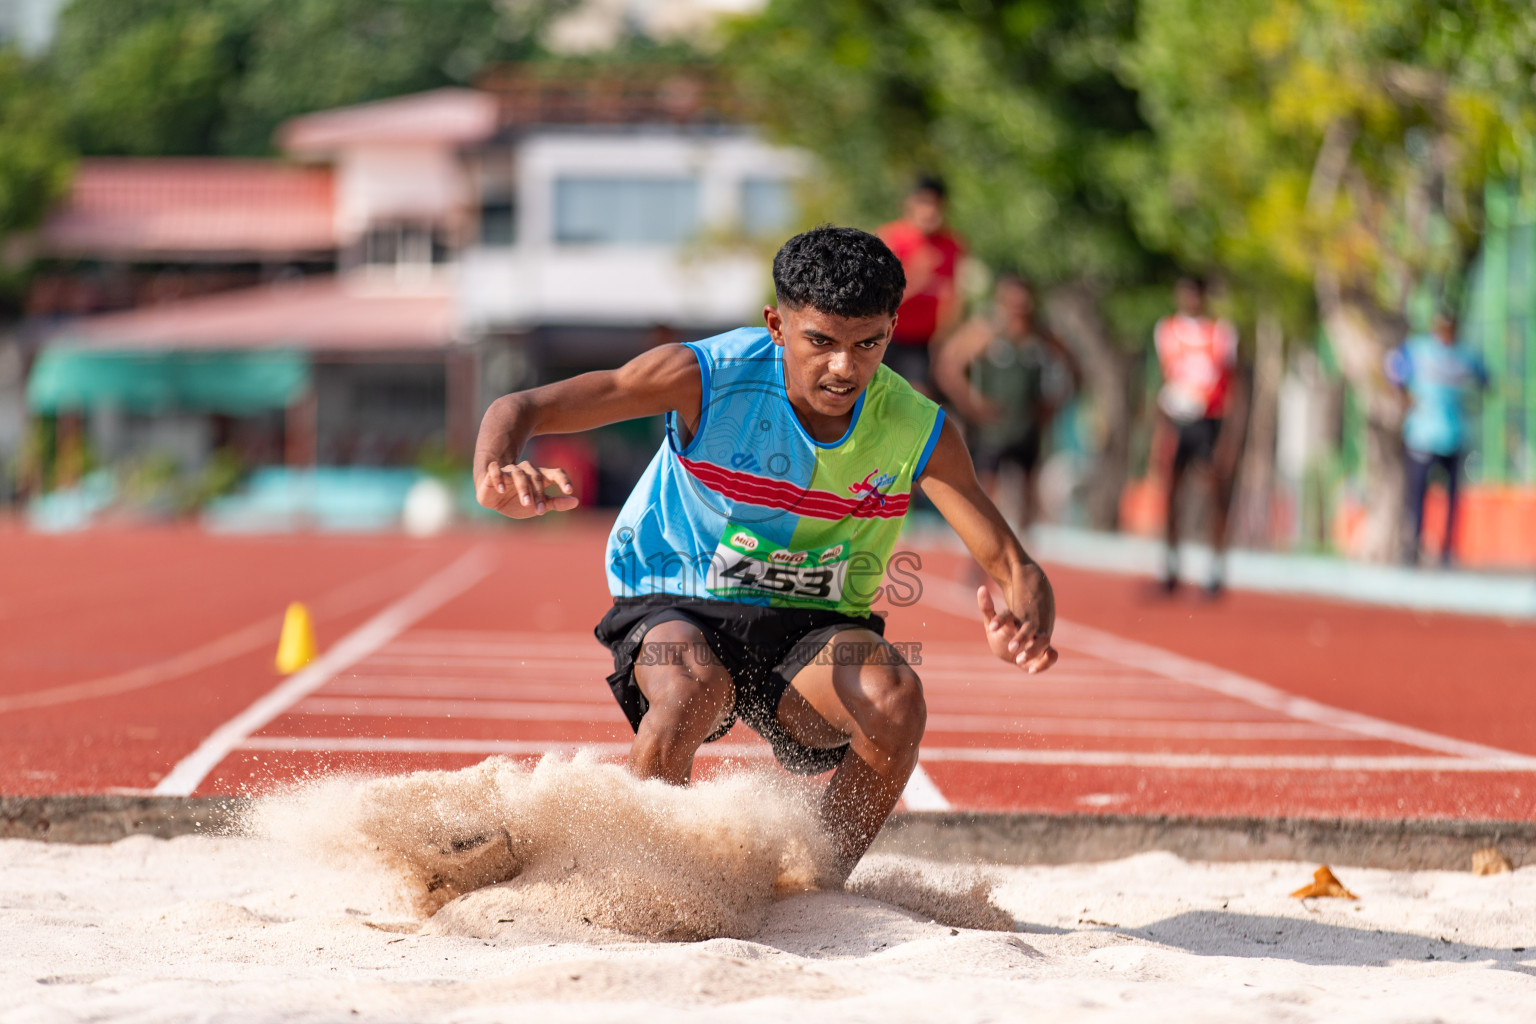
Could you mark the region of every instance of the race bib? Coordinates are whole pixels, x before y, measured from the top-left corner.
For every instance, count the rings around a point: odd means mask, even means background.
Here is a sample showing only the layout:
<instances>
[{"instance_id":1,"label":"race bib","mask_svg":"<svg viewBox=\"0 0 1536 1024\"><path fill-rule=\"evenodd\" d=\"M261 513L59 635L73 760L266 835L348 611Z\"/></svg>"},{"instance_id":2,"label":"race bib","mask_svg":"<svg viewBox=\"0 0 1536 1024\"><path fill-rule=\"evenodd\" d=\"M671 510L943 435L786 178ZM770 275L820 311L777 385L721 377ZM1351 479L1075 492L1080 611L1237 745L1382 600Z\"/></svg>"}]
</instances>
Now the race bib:
<instances>
[{"instance_id":1,"label":"race bib","mask_svg":"<svg viewBox=\"0 0 1536 1024\"><path fill-rule=\"evenodd\" d=\"M745 527L728 524L711 561L705 588L713 595L723 598L758 596L779 597L797 602L836 605L841 601L848 568L848 545L842 543L808 551L794 551L779 547Z\"/></svg>"}]
</instances>

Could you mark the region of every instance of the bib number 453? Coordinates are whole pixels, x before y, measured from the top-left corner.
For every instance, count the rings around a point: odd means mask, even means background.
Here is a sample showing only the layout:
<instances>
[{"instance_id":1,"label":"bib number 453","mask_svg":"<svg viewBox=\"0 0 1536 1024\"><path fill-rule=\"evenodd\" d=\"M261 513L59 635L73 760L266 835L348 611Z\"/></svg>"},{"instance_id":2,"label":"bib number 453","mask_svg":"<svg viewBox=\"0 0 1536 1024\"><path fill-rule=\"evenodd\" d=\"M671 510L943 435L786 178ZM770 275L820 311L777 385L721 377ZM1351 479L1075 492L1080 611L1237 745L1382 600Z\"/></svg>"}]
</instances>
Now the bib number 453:
<instances>
[{"instance_id":1,"label":"bib number 453","mask_svg":"<svg viewBox=\"0 0 1536 1024\"><path fill-rule=\"evenodd\" d=\"M829 566L806 565L796 566L774 564L726 549L717 552L711 567L707 588L715 593L748 591L788 597L834 602L841 600L846 561Z\"/></svg>"}]
</instances>

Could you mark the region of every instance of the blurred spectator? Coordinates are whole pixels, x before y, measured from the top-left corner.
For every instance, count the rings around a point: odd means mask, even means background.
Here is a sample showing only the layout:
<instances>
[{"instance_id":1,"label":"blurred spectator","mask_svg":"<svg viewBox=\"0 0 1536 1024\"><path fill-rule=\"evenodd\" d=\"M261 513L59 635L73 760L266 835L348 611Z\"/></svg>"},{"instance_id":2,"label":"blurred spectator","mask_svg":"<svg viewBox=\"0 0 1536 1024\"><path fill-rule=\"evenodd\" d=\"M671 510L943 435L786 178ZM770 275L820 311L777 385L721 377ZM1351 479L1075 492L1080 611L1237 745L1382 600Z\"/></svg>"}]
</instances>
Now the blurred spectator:
<instances>
[{"instance_id":1,"label":"blurred spectator","mask_svg":"<svg viewBox=\"0 0 1536 1024\"><path fill-rule=\"evenodd\" d=\"M1435 317L1430 334L1414 334L1386 357L1386 376L1401 391L1408 408L1402 424L1407 461L1406 499L1411 531L1403 553L1408 564L1417 564L1421 548L1424 504L1431 473L1440 466L1446 477L1447 510L1441 556L1442 564L1451 562L1457 502L1458 480L1465 451L1467 430L1465 402L1470 392L1487 388L1488 376L1480 357L1458 341L1455 316L1442 312Z\"/></svg>"},{"instance_id":2,"label":"blurred spectator","mask_svg":"<svg viewBox=\"0 0 1536 1024\"><path fill-rule=\"evenodd\" d=\"M1245 398L1237 372L1237 335L1232 323L1207 315L1205 281L1194 277L1183 277L1175 285L1176 314L1159 320L1155 330L1155 346L1164 382L1157 401L1162 414L1163 451L1173 448L1167 476L1166 533L1167 545L1163 588L1170 592L1178 586L1178 505L1187 470L1194 463L1206 463L1210 472L1210 542L1214 556L1206 591L1214 597L1222 591L1228 515L1245 411Z\"/></svg>"},{"instance_id":3,"label":"blurred spectator","mask_svg":"<svg viewBox=\"0 0 1536 1024\"><path fill-rule=\"evenodd\" d=\"M1036 321L1036 301L1032 286L1017 273L1004 272L995 286L991 310L970 319L933 351L933 375L935 383L973 428L971 450L982 484L1005 514L1014 513L1020 526L1028 526L1036 516L1038 471L1053 417L1080 384L1080 370L1070 351L1047 329ZM1000 491L999 471L1005 464L1018 470L1022 492L1017 502L1005 500Z\"/></svg>"},{"instance_id":4,"label":"blurred spectator","mask_svg":"<svg viewBox=\"0 0 1536 1024\"><path fill-rule=\"evenodd\" d=\"M958 321L961 311L956 285L958 267L965 254L964 244L945 226L946 186L936 177L921 177L905 201L903 218L885 225L876 232L901 261L907 281L892 340L885 357L886 364L927 395L935 393L930 380L930 344L946 335Z\"/></svg>"}]
</instances>

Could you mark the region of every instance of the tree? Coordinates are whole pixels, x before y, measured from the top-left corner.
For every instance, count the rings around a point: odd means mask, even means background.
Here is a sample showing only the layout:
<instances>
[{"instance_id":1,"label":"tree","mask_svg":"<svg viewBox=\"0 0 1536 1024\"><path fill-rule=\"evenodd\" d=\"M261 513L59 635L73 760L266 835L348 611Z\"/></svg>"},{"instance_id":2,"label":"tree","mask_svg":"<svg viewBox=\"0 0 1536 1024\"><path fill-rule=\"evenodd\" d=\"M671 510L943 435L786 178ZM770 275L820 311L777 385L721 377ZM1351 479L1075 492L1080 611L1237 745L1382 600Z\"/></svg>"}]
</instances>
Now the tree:
<instances>
[{"instance_id":1,"label":"tree","mask_svg":"<svg viewBox=\"0 0 1536 1024\"><path fill-rule=\"evenodd\" d=\"M452 84L466 84L492 63L534 54L538 32L549 17L570 5L571 0L73 0L62 16L49 62L60 91L66 98L72 135L84 153L139 155L258 155L270 152L272 133L280 122L298 114Z\"/></svg>"},{"instance_id":2,"label":"tree","mask_svg":"<svg viewBox=\"0 0 1536 1024\"><path fill-rule=\"evenodd\" d=\"M1508 0L1403 0L1394 4L1330 3L1323 0L1229 0L1217 5L1185 0L1143 0L1136 41L1125 62L1127 80L1139 90L1157 144L1144 157L1163 187L1138 193L1137 223L1153 244L1236 267L1294 311L1298 285L1307 288L1346 378L1367 414L1365 555L1382 560L1396 554L1402 514L1401 406L1382 376L1383 355L1403 337L1408 299L1424 289L1453 289L1473 253L1481 224L1480 201L1488 174L1511 175L1529 167L1536 109L1529 83L1536 68L1536 37L1527 6Z\"/></svg>"},{"instance_id":3,"label":"tree","mask_svg":"<svg viewBox=\"0 0 1536 1024\"><path fill-rule=\"evenodd\" d=\"M1150 143L1134 94L1118 77L1118 52L1129 43L1135 22L1133 0L772 0L761 13L735 24L724 56L752 110L780 139L815 153L830 176L827 211L872 225L889 218L916 172L943 174L951 187L954 221L982 259L995 266L1016 266L1051 288L1051 313L1084 358L1100 436L1087 503L1095 525L1113 526L1128 467L1131 399L1128 351L1144 349L1156 311L1165 302L1172 265L1144 246L1134 229L1122 177L1113 173L1136 146Z\"/></svg>"},{"instance_id":4,"label":"tree","mask_svg":"<svg viewBox=\"0 0 1536 1024\"><path fill-rule=\"evenodd\" d=\"M33 67L14 51L0 51L0 275L9 276L11 257L6 243L13 234L35 227L68 186L74 156L63 140L61 117L51 95Z\"/></svg>"}]
</instances>

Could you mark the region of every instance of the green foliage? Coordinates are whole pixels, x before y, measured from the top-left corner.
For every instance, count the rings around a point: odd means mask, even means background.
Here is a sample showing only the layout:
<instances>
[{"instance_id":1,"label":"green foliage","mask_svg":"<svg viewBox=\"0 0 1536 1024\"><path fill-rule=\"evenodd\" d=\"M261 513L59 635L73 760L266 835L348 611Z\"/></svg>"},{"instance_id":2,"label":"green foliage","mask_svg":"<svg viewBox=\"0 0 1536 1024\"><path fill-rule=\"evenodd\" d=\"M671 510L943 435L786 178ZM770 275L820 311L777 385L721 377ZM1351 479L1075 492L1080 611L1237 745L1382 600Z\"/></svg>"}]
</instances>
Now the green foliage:
<instances>
[{"instance_id":1,"label":"green foliage","mask_svg":"<svg viewBox=\"0 0 1536 1024\"><path fill-rule=\"evenodd\" d=\"M12 51L0 50L0 317L12 315L20 306L31 270L24 250L9 245L17 233L34 228L68 188L75 156L65 140L62 115L51 91L33 65Z\"/></svg>"},{"instance_id":2,"label":"green foliage","mask_svg":"<svg viewBox=\"0 0 1536 1024\"><path fill-rule=\"evenodd\" d=\"M224 98L237 72L240 45L228 2L197 3L186 0L75 0L62 14L50 62L67 105L72 136L83 152L134 155L180 155L209 152L223 119Z\"/></svg>"},{"instance_id":3,"label":"green foliage","mask_svg":"<svg viewBox=\"0 0 1536 1024\"><path fill-rule=\"evenodd\" d=\"M63 140L60 115L49 91L26 61L14 52L0 50L0 244L11 233L36 226L48 208L66 190L72 168L72 154Z\"/></svg>"},{"instance_id":4,"label":"green foliage","mask_svg":"<svg viewBox=\"0 0 1536 1024\"><path fill-rule=\"evenodd\" d=\"M269 152L273 130L293 115L453 84L466 84L493 62L525 57L536 51L535 36L550 14L569 6L569 0L515 3L492 0L74 0L62 15L50 63L60 90L67 97L71 131L81 151L94 154L173 155L205 154L257 155Z\"/></svg>"},{"instance_id":5,"label":"green foliage","mask_svg":"<svg viewBox=\"0 0 1536 1024\"><path fill-rule=\"evenodd\" d=\"M1166 279L1170 265L1146 248L1133 228L1125 178L1112 172L1152 144L1133 92L1119 80L1118 52L1131 41L1136 5L1130 0L772 0L761 13L735 24L725 56L754 110L782 140L815 152L832 176L825 212L872 225L892 217L914 174L927 170L941 174L952 188L952 219L982 259L995 266L1013 265L1046 282L1088 279L1111 287L1132 321L1142 321L1146 304L1136 287Z\"/></svg>"},{"instance_id":6,"label":"green foliage","mask_svg":"<svg viewBox=\"0 0 1536 1024\"><path fill-rule=\"evenodd\" d=\"M1149 186L1133 193L1138 227L1147 241L1189 262L1229 268L1250 287L1280 296L1293 311L1306 305L1302 298L1322 274L1387 310L1401 311L1412 293L1427 281L1455 283L1478 240L1481 194L1488 174L1529 173L1536 114L1531 85L1536 66L1536 35L1528 5L1502 0L1401 0L1385 3L1308 0L1141 0L1136 40L1123 61L1127 81L1138 90L1156 142L1121 169Z\"/></svg>"}]
</instances>

